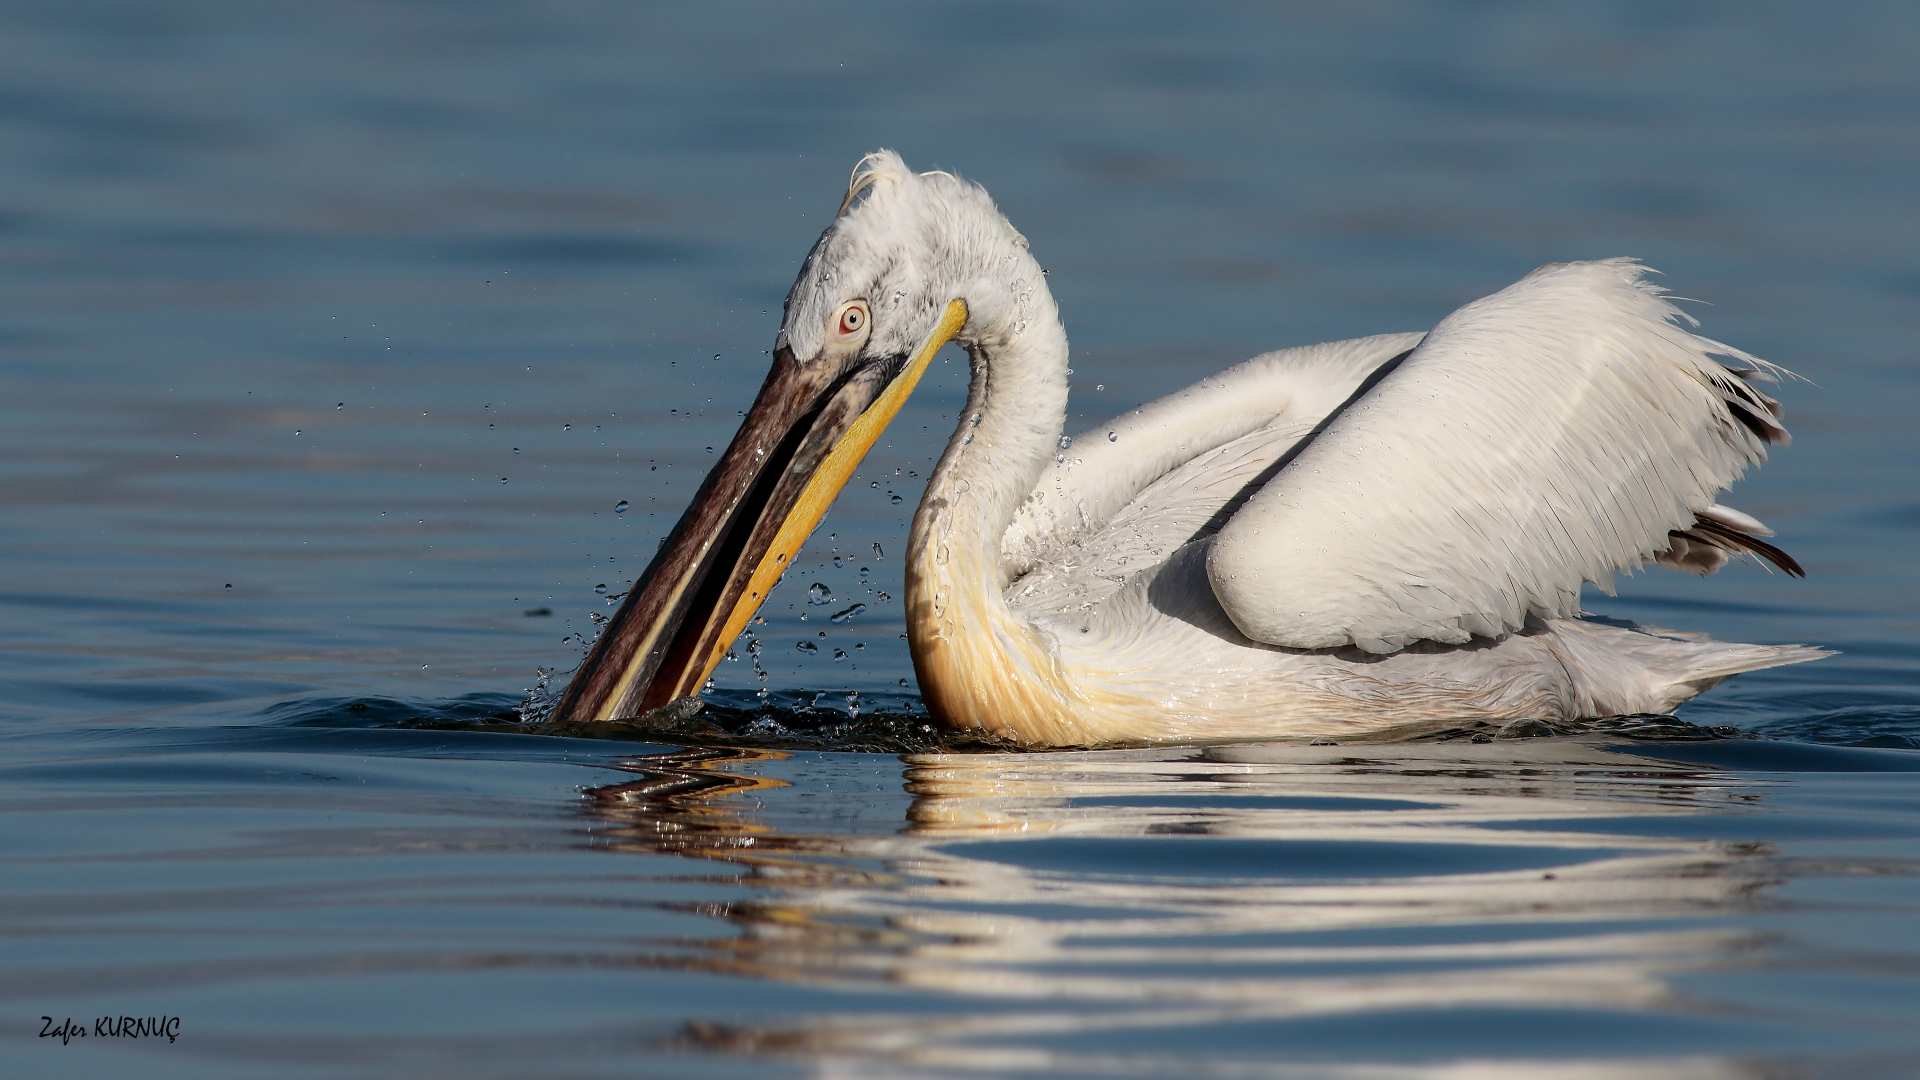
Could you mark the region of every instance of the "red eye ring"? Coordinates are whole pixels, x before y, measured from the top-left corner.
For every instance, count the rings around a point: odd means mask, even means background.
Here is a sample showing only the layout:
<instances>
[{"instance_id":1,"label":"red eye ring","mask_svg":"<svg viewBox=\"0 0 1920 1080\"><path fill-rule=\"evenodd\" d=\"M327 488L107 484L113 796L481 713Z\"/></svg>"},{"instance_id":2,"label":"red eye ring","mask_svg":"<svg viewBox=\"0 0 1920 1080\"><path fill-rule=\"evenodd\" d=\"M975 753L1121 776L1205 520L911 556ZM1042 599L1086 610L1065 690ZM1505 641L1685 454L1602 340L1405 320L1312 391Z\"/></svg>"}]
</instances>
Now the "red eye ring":
<instances>
[{"instance_id":1,"label":"red eye ring","mask_svg":"<svg viewBox=\"0 0 1920 1080\"><path fill-rule=\"evenodd\" d=\"M843 312L839 321L839 332L844 335L851 335L857 333L864 326L865 314L864 310L858 306L850 306Z\"/></svg>"}]
</instances>

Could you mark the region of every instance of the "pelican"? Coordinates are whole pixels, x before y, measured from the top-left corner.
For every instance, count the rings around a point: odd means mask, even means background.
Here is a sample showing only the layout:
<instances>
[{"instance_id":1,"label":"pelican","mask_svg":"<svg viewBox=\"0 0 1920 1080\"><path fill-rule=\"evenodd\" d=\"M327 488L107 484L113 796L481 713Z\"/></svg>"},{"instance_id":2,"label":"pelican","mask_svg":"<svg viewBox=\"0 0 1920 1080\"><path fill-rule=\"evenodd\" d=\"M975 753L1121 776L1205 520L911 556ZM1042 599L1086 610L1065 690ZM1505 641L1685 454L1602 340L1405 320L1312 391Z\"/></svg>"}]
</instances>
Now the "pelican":
<instances>
[{"instance_id":1,"label":"pelican","mask_svg":"<svg viewBox=\"0 0 1920 1080\"><path fill-rule=\"evenodd\" d=\"M885 149L857 164L839 213L812 248L786 301L769 374L735 437L556 705L556 720L617 719L690 704L943 345L958 342L972 362L967 405L915 511L905 558L906 627L920 692L937 723L1038 747L1336 737L1440 718L1497 722L1667 712L1735 673L1826 656L1809 646L1719 643L1694 635L1580 617L1582 583L1611 592L1614 576L1649 562L1705 575L1748 553L1802 575L1759 520L1717 502L1717 495L1788 439L1778 402L1761 390L1784 370L1700 335L1631 258L1548 265L1418 333L1389 334L1269 352L1067 439L1068 341L1040 265L982 187L944 172L915 173Z\"/></svg>"}]
</instances>

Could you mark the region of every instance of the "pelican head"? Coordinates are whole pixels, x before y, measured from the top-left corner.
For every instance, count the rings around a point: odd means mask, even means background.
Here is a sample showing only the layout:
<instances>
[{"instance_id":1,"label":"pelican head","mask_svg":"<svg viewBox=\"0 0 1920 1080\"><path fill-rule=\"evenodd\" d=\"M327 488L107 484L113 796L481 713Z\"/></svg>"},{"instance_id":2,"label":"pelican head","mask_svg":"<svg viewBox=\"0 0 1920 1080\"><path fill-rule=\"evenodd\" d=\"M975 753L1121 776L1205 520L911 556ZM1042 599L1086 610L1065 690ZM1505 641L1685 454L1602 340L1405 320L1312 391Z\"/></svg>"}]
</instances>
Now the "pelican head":
<instances>
[{"instance_id":1,"label":"pelican head","mask_svg":"<svg viewBox=\"0 0 1920 1080\"><path fill-rule=\"evenodd\" d=\"M696 693L746 626L874 442L903 404L933 355L948 341L1010 332L1019 312L1003 287L979 304L972 281L986 276L993 253L1025 245L981 188L944 173L915 174L890 150L866 156L855 170L839 213L812 248L785 302L770 372L738 431L685 513L589 654L555 711L556 720L589 720L637 716Z\"/></svg>"}]
</instances>

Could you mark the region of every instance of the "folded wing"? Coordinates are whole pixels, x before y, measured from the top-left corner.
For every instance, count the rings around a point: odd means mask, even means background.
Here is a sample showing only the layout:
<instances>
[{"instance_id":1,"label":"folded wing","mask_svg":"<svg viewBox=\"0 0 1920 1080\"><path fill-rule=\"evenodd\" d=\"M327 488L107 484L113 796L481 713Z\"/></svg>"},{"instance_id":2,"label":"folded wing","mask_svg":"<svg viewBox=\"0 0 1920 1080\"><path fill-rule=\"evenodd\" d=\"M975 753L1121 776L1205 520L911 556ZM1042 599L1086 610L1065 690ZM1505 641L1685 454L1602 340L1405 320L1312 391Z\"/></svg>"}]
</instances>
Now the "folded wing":
<instances>
[{"instance_id":1,"label":"folded wing","mask_svg":"<svg viewBox=\"0 0 1920 1080\"><path fill-rule=\"evenodd\" d=\"M1150 521L1160 530L1176 529L1197 511L1196 527L1241 494L1241 488L1290 445L1290 439L1272 448L1272 456L1262 459L1257 449L1219 454L1235 443L1250 439L1263 448L1273 443L1267 429L1312 426L1340 406L1374 371L1420 342L1421 333L1384 335L1277 350L1252 358L1073 437L1018 511L1003 540L1003 562L1010 580L1063 560L1086 564L1085 552L1070 550L1125 518ZM1168 479L1179 476L1178 489L1169 490Z\"/></svg>"},{"instance_id":2,"label":"folded wing","mask_svg":"<svg viewBox=\"0 0 1920 1080\"><path fill-rule=\"evenodd\" d=\"M1752 519L1717 505L1715 496L1787 439L1776 403L1753 384L1773 381L1780 369L1682 328L1683 317L1630 259L1548 266L1448 316L1399 366L1332 420L1223 527L1209 554L1208 571L1215 593L1241 632L1267 644L1311 649L1347 646L1389 653L1421 639L1455 643L1517 631L1529 614L1561 618L1576 612L1583 580L1610 590L1613 574L1653 560L1706 573L1732 553L1782 554L1755 538Z\"/></svg>"}]
</instances>

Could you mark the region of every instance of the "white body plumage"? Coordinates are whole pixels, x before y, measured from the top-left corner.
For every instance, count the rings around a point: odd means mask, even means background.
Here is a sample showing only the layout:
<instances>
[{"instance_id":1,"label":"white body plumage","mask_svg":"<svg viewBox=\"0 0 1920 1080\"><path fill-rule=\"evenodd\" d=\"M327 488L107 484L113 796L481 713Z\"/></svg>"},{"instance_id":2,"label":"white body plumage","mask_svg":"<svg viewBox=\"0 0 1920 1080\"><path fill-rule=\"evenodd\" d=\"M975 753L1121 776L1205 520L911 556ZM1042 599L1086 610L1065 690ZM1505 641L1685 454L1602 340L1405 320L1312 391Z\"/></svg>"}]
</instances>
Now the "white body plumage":
<instances>
[{"instance_id":1,"label":"white body plumage","mask_svg":"<svg viewBox=\"0 0 1920 1080\"><path fill-rule=\"evenodd\" d=\"M915 175L886 153L868 158L855 181L874 190L849 216L839 275L865 252L936 265L925 308L959 297L973 314L958 337L974 360L969 400L917 513L908 553L908 625L923 694L941 718L1029 742L1068 744L1332 734L1436 718L1565 718L1669 710L1735 672L1821 656L1802 646L1748 646L1574 618L1583 580L1610 589L1613 574L1655 558L1707 572L1746 545L1716 533L1684 539L1702 520L1766 535L1756 521L1717 505L1714 497L1785 437L1772 402L1752 386L1778 370L1678 326L1679 316L1629 259L1545 267L1508 289L1461 309L1427 334L1389 335L1265 354L1078 436L1059 449L1067 392L1067 341L1039 266L980 189L942 173Z\"/></svg>"}]
</instances>

